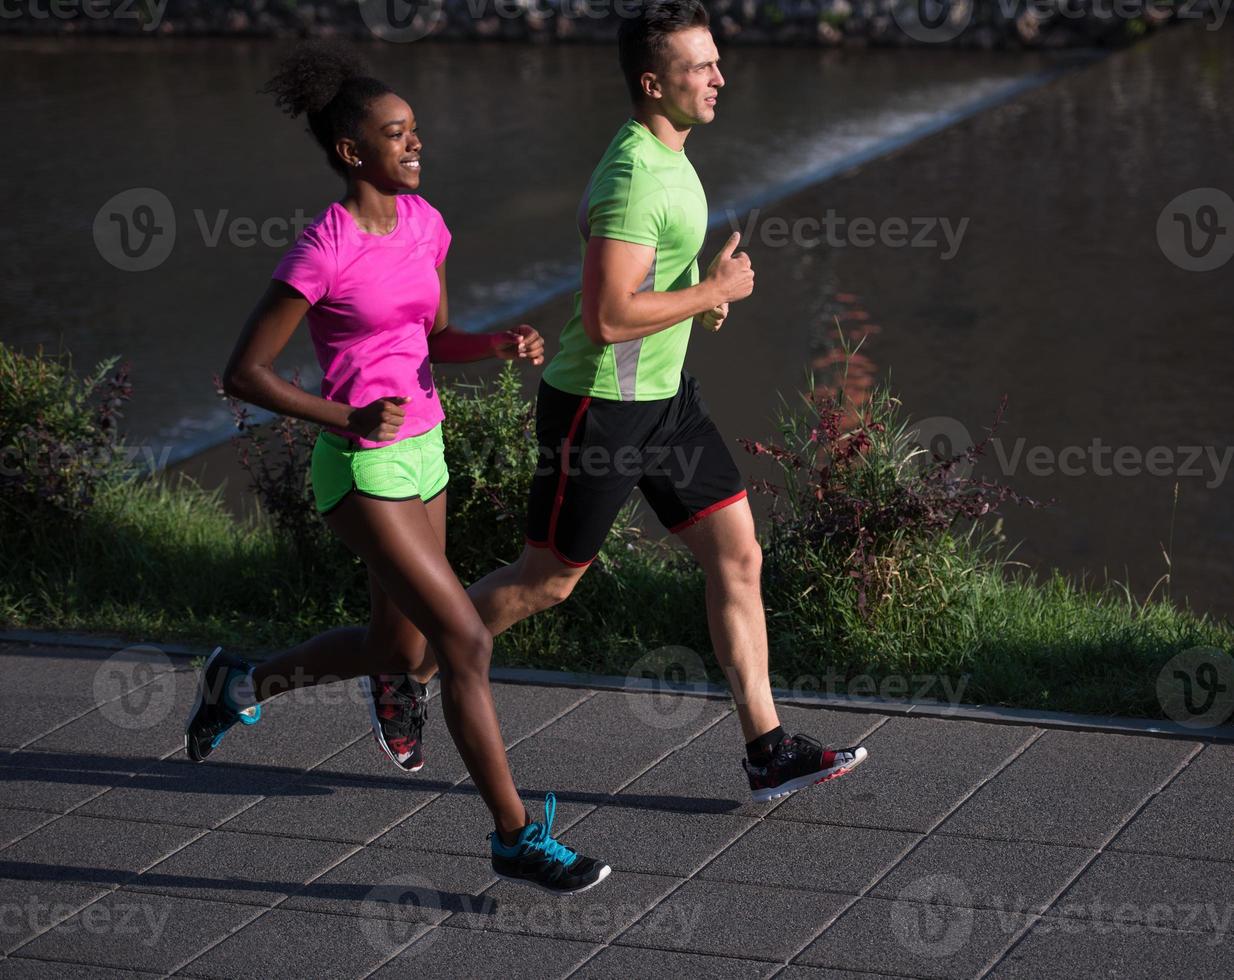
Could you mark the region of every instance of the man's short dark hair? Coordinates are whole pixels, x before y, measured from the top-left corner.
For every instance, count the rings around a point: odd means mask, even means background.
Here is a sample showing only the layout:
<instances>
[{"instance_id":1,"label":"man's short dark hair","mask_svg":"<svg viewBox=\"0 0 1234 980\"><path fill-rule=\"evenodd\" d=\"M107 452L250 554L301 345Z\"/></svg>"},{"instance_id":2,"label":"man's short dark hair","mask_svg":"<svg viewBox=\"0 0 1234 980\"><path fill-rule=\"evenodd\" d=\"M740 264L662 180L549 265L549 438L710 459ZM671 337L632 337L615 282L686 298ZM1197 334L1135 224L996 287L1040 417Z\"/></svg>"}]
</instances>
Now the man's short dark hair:
<instances>
[{"instance_id":1,"label":"man's short dark hair","mask_svg":"<svg viewBox=\"0 0 1234 980\"><path fill-rule=\"evenodd\" d=\"M623 18L618 31L619 59L632 100L637 103L643 95L640 79L645 72L660 73L664 67L664 57L668 36L676 32L693 28L709 27L709 15L700 0L645 0L637 17Z\"/></svg>"}]
</instances>

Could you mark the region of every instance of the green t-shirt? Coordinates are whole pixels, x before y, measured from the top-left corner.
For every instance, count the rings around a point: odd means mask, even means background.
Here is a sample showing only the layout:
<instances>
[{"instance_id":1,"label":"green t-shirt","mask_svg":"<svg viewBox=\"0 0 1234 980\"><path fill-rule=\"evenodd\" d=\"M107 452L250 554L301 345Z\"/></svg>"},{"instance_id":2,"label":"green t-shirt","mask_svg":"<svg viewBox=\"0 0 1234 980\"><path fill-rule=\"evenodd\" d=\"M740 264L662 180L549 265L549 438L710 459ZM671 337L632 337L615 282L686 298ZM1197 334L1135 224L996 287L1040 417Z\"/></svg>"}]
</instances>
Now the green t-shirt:
<instances>
[{"instance_id":1,"label":"green t-shirt","mask_svg":"<svg viewBox=\"0 0 1234 980\"><path fill-rule=\"evenodd\" d=\"M702 184L684 152L672 150L632 118L621 127L596 168L581 201L578 214L583 256L591 235L650 246L657 250L641 291L667 292L687 288L699 282L697 257L705 239L708 211ZM575 293L572 317L561 334L560 349L543 373L547 383L568 393L622 401L642 401L674 397L677 391L693 318L639 339L608 345L595 345L587 336L582 323L582 291Z\"/></svg>"}]
</instances>

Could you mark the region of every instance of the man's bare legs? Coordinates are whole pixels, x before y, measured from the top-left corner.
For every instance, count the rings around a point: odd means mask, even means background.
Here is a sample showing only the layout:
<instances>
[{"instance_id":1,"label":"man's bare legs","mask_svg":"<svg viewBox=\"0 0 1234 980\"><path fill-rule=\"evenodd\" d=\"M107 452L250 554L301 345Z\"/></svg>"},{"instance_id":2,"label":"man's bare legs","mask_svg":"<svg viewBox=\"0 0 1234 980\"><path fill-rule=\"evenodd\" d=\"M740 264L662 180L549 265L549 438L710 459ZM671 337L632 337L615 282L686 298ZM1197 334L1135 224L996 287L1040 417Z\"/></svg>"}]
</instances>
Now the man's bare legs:
<instances>
[{"instance_id":1,"label":"man's bare legs","mask_svg":"<svg viewBox=\"0 0 1234 980\"><path fill-rule=\"evenodd\" d=\"M731 688L746 741L752 741L780 725L770 690L765 614L761 597L761 554L748 501L742 499L710 515L679 534L699 562L706 576L706 603L710 633L716 655ZM527 546L518 560L487 575L466 590L482 620L495 637L518 622L567 598L587 569L566 566L547 549Z\"/></svg>"}]
</instances>

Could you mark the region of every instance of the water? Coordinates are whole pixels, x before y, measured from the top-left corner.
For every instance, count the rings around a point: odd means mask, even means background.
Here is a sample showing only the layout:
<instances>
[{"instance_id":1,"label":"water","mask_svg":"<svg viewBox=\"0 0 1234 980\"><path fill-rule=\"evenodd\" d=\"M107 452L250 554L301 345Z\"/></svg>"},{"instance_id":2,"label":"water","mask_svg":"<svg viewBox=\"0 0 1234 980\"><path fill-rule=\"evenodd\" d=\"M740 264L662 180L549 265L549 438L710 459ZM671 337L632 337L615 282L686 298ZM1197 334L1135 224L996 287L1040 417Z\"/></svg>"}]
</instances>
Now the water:
<instances>
[{"instance_id":1,"label":"water","mask_svg":"<svg viewBox=\"0 0 1234 980\"><path fill-rule=\"evenodd\" d=\"M5 132L24 134L8 146L0 244L10 277L0 305L5 340L24 349L64 346L85 366L114 353L132 361L135 390L126 424L129 439L177 455L225 435L229 416L213 392L211 374L222 369L245 318L294 233L289 222L310 219L343 191L300 120L290 121L258 90L273 73L281 47L258 42L186 41L148 43L102 40L68 43L4 40L0 76L9 95L0 113ZM423 195L443 212L456 238L450 257L451 312L457 323L480 328L576 286L577 248L574 215L586 178L628 108L613 52L601 48L491 45L385 45L366 49L374 71L410 100L425 139ZM729 83L722 107L724 122L690 148L715 208L817 173L826 164L907 133L1050 68L1057 62L1037 55L938 57L889 52L855 55L799 49L738 50L723 56ZM94 216L113 195L135 187L152 188L167 196L175 216L175 244L166 260L150 271L120 272L100 256L93 235ZM306 330L290 344L279 366L316 372ZM272 219L286 224L255 244L228 232L239 219L261 226Z\"/></svg>"},{"instance_id":2,"label":"water","mask_svg":"<svg viewBox=\"0 0 1234 980\"><path fill-rule=\"evenodd\" d=\"M759 287L719 335L694 337L689 360L722 431L765 439L779 394L803 390L805 369L833 346L833 315L868 331L863 351L872 378L890 377L912 415L980 435L1004 393L1010 400L1000 448L976 471L1056 506L1035 512L1006 508L1006 532L1030 567L1127 579L1141 598L1172 562L1172 596L1221 615L1234 614L1234 496L1219 461L1231 443L1234 261L1214 273L1184 272L1165 258L1155 232L1166 202L1195 187L1234 188L1234 52L1229 35L1179 27L905 147L898 144L1060 68L1050 56L940 52L825 52L803 49L725 51L727 86L718 123L692 136L689 147L718 221L707 254L725 236L727 204L758 203L763 230L769 217L967 221L957 253L882 244L828 248L775 247L761 236L750 245ZM11 96L1 111L10 134L2 246L10 275L0 305L5 339L24 348L61 342L84 362L121 352L135 363L128 434L157 448L213 437L226 420L210 386L283 247L206 246L193 213L255 219L317 213L341 190L306 135L254 92L272 71L274 47L214 41L151 45L94 42L66 47L7 41L0 73ZM375 69L410 99L426 138L424 195L442 210L456 235L449 268L454 320L474 327L523 309L551 340L564 321L576 266L573 216L581 186L624 113L624 96L609 53L598 48L411 46L374 49ZM95 214L111 195L136 185L160 188L173 202L179 230L173 254L153 272L121 273L101 259L90 233ZM1101 475L1094 442L1144 454L1157 447L1173 455L1164 475ZM281 364L311 365L311 348L301 332ZM820 185L799 188L846 162L863 164ZM1208 447L1218 461L1190 460L1190 446Z\"/></svg>"}]
</instances>

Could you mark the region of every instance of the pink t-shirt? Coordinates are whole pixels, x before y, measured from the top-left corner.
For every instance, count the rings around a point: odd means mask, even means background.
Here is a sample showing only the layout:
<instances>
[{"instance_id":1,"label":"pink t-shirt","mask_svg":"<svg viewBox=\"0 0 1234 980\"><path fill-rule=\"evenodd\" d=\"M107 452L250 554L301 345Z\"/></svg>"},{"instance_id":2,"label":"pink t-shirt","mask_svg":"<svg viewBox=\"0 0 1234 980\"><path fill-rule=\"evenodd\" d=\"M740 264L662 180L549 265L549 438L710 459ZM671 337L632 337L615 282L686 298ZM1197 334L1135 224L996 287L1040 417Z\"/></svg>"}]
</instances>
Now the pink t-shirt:
<instances>
[{"instance_id":1,"label":"pink t-shirt","mask_svg":"<svg viewBox=\"0 0 1234 980\"><path fill-rule=\"evenodd\" d=\"M322 373L321 398L360 407L382 397L407 396L404 421L395 439L380 443L331 426L325 428L366 448L384 446L431 430L444 416L433 381L427 339L435 321L441 297L437 270L445 258L452 238L439 212L417 195L404 194L396 198L398 225L386 236L364 233L344 206L335 201L313 220L281 260L271 277L289 284L311 303L306 317Z\"/></svg>"}]
</instances>

